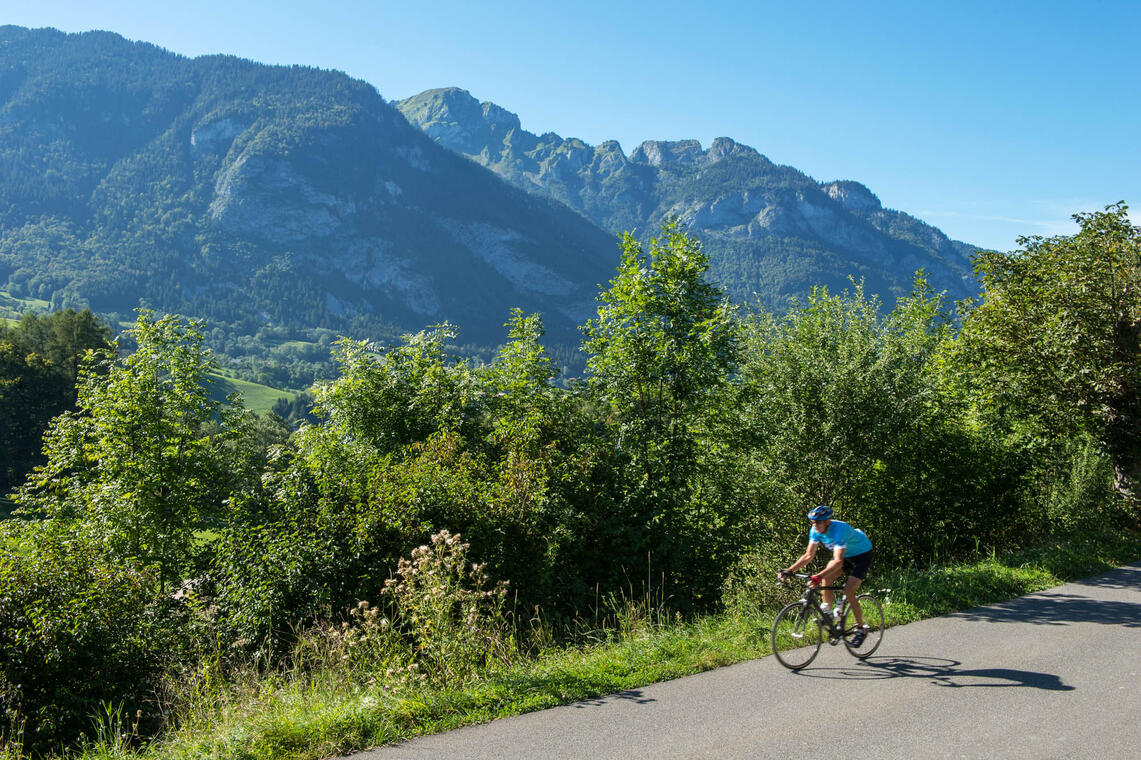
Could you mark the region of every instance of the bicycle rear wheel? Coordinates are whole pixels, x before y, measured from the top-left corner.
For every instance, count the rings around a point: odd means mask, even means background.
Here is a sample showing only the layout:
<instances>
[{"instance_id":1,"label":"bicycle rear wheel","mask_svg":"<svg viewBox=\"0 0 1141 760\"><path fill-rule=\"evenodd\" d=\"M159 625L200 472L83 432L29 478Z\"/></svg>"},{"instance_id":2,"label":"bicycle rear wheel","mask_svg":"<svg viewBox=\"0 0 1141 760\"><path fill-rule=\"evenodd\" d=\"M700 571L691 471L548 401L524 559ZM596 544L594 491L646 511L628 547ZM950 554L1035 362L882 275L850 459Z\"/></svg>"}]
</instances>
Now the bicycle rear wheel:
<instances>
[{"instance_id":1,"label":"bicycle rear wheel","mask_svg":"<svg viewBox=\"0 0 1141 760\"><path fill-rule=\"evenodd\" d=\"M861 659L867 658L876 651L882 640L885 624L885 620L882 606L878 600L870 594L859 594L857 598L861 607L864 622L868 627L867 635L857 647L852 642L857 629L854 615L850 606L844 614L843 628L845 632L843 637L846 648L854 656Z\"/></svg>"},{"instance_id":2,"label":"bicycle rear wheel","mask_svg":"<svg viewBox=\"0 0 1141 760\"><path fill-rule=\"evenodd\" d=\"M806 602L798 601L785 606L777 615L774 621L771 638L773 651L778 661L787 668L797 670L807 666L816 656L821 646L823 638L820 622Z\"/></svg>"}]
</instances>

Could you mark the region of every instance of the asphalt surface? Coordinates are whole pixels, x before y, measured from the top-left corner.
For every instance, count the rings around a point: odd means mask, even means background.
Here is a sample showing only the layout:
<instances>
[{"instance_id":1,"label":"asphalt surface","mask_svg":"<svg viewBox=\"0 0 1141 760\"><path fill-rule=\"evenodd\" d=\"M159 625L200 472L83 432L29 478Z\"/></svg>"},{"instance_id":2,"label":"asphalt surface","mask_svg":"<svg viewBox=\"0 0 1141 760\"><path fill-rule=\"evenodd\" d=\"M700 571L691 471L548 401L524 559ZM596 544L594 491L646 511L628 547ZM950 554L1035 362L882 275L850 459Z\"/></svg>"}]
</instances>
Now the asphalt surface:
<instances>
[{"instance_id":1,"label":"asphalt surface","mask_svg":"<svg viewBox=\"0 0 1141 760\"><path fill-rule=\"evenodd\" d=\"M863 663L852 658L843 647L824 647L811 666L794 674L770 657L587 701L358 753L353 760L563 758L791 758L811 754L845 760L863 758L1084 758L1136 760L1141 756L1141 563L1003 603L889 629L877 653Z\"/></svg>"}]
</instances>

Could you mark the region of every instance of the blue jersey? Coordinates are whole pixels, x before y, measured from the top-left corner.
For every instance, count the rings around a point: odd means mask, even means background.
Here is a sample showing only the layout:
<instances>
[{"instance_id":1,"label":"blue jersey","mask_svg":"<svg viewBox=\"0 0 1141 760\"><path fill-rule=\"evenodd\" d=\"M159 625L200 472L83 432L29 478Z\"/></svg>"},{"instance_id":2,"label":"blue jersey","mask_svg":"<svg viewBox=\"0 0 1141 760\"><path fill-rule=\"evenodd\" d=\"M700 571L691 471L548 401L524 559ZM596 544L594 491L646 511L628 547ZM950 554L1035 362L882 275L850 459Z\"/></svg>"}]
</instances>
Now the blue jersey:
<instances>
[{"instance_id":1,"label":"blue jersey","mask_svg":"<svg viewBox=\"0 0 1141 760\"><path fill-rule=\"evenodd\" d=\"M832 519L825 533L818 532L814 527L810 528L809 542L821 544L830 550L840 547L845 547L845 557L853 557L870 551L872 547L870 540L862 530L852 528L849 524Z\"/></svg>"}]
</instances>

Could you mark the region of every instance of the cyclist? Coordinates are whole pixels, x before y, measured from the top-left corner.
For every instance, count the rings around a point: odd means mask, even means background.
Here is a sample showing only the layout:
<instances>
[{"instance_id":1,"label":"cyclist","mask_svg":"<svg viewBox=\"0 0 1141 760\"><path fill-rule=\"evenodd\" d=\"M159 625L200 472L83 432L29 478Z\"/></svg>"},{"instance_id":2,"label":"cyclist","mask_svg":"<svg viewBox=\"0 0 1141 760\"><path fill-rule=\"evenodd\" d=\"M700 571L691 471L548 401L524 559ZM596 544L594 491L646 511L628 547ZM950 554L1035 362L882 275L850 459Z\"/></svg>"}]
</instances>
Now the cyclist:
<instances>
[{"instance_id":1,"label":"cyclist","mask_svg":"<svg viewBox=\"0 0 1141 760\"><path fill-rule=\"evenodd\" d=\"M833 509L825 505L817 505L806 515L811 523L807 548L800 558L786 569L778 571L778 578L782 581L797 570L811 563L820 544L834 553L824 570L810 577L810 585L830 584L843 570L849 574L844 587L845 596L855 617L858 628L851 641L854 646L861 645L868 632L857 596L857 591L865 578L872 560L872 544L864 532L833 518ZM824 590L822 608L827 612L833 602L833 591Z\"/></svg>"}]
</instances>

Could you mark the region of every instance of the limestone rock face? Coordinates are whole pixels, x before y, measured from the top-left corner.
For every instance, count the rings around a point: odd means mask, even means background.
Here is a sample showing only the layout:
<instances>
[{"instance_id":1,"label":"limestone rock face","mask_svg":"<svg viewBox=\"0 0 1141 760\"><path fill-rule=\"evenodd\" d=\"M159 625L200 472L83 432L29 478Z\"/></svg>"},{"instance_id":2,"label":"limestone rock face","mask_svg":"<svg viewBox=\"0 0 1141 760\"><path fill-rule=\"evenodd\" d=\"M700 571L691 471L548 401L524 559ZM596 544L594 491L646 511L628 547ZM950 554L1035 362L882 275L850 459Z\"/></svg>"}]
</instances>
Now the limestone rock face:
<instances>
[{"instance_id":1,"label":"limestone rock face","mask_svg":"<svg viewBox=\"0 0 1141 760\"><path fill-rule=\"evenodd\" d=\"M640 235L653 235L666 219L677 218L702 241L711 261L711 273L735 298L748 299L756 293L778 309L786 295L801 294L815 284L845 288L849 275L868 280L868 291L881 294L887 303L910 290L913 272L924 267L932 284L957 299L978 292L969 261L971 247L948 239L939 230L901 212L886 210L872 191L855 181L818 182L792 167L775 164L755 149L720 136L705 150L697 140L644 141L626 157L615 140L595 146L551 133L537 136L523 130L517 116L490 103L479 104L467 91L435 90L395 103L410 122L445 147L475 160L522 189L560 201L610 232L634 231Z\"/></svg>"},{"instance_id":2,"label":"limestone rock face","mask_svg":"<svg viewBox=\"0 0 1141 760\"><path fill-rule=\"evenodd\" d=\"M672 163L688 166L707 166L721 161L730 156L741 154L756 157L760 156L755 149L739 144L727 137L720 137L715 139L709 150L703 150L700 143L695 140L674 141L670 142L652 141L643 142L630 156L631 162L644 163L657 167Z\"/></svg>"},{"instance_id":3,"label":"limestone rock face","mask_svg":"<svg viewBox=\"0 0 1141 760\"><path fill-rule=\"evenodd\" d=\"M868 188L858 182L850 181L837 181L822 185L822 190L830 197L848 209L863 212L876 211L882 208L880 201Z\"/></svg>"},{"instance_id":4,"label":"limestone rock face","mask_svg":"<svg viewBox=\"0 0 1141 760\"><path fill-rule=\"evenodd\" d=\"M519 118L514 114L492 103L480 103L465 90L457 88L446 88L423 93L409 108L407 114L427 135L441 144L461 146L465 149L458 151L479 153L482 148L492 142L501 142L514 131L520 130Z\"/></svg>"}]
</instances>

